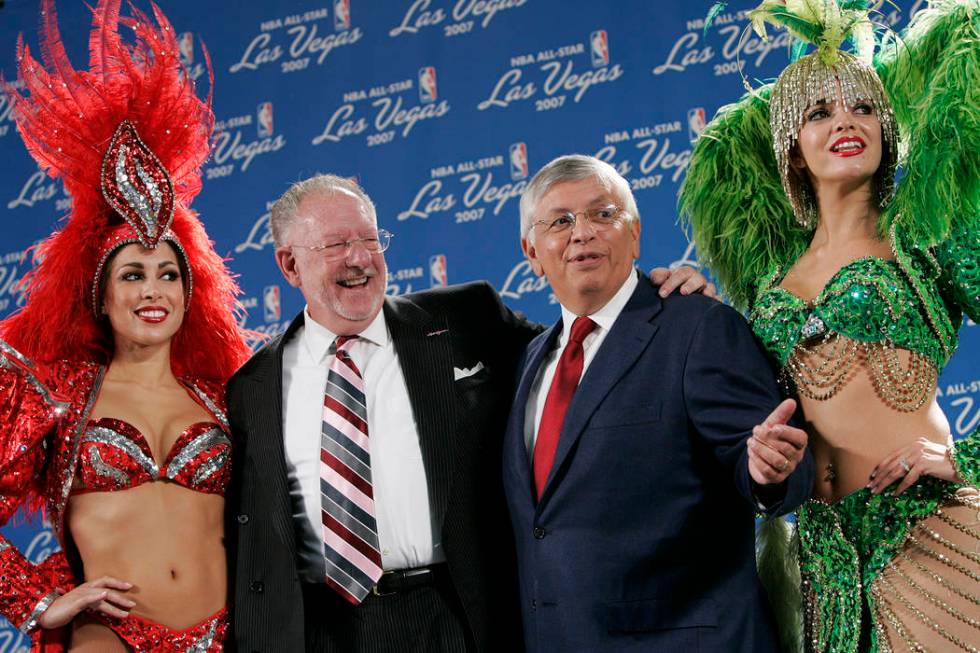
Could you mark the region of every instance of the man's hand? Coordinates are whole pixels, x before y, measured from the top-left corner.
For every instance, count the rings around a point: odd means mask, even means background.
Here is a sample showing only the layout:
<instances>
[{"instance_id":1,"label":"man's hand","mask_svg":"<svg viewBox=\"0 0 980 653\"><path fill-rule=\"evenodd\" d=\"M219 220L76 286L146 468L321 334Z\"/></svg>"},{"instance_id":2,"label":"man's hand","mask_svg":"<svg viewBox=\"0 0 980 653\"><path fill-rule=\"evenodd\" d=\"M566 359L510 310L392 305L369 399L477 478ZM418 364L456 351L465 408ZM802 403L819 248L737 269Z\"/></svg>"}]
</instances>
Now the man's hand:
<instances>
[{"instance_id":1,"label":"man's hand","mask_svg":"<svg viewBox=\"0 0 980 653\"><path fill-rule=\"evenodd\" d=\"M803 457L808 439L807 434L803 431L787 424L796 409L796 402L792 399L786 399L770 414L762 424L753 428L753 435L747 440L749 473L757 485L781 484L795 469Z\"/></svg>"},{"instance_id":2,"label":"man's hand","mask_svg":"<svg viewBox=\"0 0 980 653\"><path fill-rule=\"evenodd\" d=\"M716 286L708 281L706 277L699 271L687 265L682 265L673 270L661 267L655 268L650 272L650 278L653 283L660 286L659 293L661 297L666 297L679 287L681 295L686 295L699 292L710 298L718 299Z\"/></svg>"}]
</instances>

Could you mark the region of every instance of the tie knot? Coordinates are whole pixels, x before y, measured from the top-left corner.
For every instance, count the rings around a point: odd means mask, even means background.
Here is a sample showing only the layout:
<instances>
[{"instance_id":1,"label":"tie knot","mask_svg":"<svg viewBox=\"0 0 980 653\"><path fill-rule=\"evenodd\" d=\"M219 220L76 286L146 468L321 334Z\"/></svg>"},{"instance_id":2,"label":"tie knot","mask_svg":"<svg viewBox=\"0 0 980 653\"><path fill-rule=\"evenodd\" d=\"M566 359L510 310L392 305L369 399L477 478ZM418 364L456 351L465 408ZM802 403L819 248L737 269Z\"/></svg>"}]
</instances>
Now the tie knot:
<instances>
[{"instance_id":1,"label":"tie knot","mask_svg":"<svg viewBox=\"0 0 980 653\"><path fill-rule=\"evenodd\" d=\"M571 329L570 340L572 342L582 343L587 335L592 332L597 325L589 317L581 316L574 321Z\"/></svg>"},{"instance_id":2,"label":"tie knot","mask_svg":"<svg viewBox=\"0 0 980 653\"><path fill-rule=\"evenodd\" d=\"M335 341L334 346L335 353L347 353L353 342L357 340L359 336L355 335L351 336L346 334L345 336L338 336Z\"/></svg>"}]
</instances>

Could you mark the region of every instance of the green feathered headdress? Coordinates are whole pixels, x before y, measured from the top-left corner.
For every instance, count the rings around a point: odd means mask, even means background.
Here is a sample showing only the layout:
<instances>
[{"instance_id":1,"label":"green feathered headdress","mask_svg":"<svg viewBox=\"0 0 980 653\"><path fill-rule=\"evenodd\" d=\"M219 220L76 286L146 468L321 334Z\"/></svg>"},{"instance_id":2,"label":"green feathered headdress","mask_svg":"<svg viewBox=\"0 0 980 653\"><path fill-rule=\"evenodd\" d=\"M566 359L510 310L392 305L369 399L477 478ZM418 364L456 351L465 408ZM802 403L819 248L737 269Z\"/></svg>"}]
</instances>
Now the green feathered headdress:
<instances>
[{"instance_id":1,"label":"green feathered headdress","mask_svg":"<svg viewBox=\"0 0 980 653\"><path fill-rule=\"evenodd\" d=\"M866 40L866 30L851 12L868 11L866 2L820 0L788 0L785 5L768 0L748 15L763 30L766 22L787 26L797 38L816 46L816 51L793 62L776 82L748 92L738 102L721 108L696 143L678 204L682 222L690 224L700 260L711 269L730 301L741 310L748 310L758 285L779 269L785 270L807 249L813 228L798 216L806 207L808 184L797 184L783 159L799 131L798 123L811 98L797 99L791 91L778 103L779 86L789 79L802 86L802 64L827 70L820 47ZM918 13L901 38L890 39L881 46L876 64L878 74L857 84L884 86L881 103L890 96L896 104L894 131L903 135L906 149L903 181L880 217L879 232L886 236L894 224L906 245L925 248L941 242L953 228L975 228L980 218L980 0L933 0L928 9ZM857 97L874 101L883 125L886 156L897 157L897 134L891 146L878 100L865 88ZM836 63L850 67L859 62L859 77L869 74L860 54L840 52ZM830 18L825 39L821 21ZM891 178L880 181L883 196ZM811 96L810 90L796 88L796 94ZM790 8L804 7L804 12L789 12ZM798 112L785 106L802 105Z\"/></svg>"},{"instance_id":2,"label":"green feathered headdress","mask_svg":"<svg viewBox=\"0 0 980 653\"><path fill-rule=\"evenodd\" d=\"M880 1L871 6L866 0L765 0L748 14L753 29L766 41L766 23L786 28L794 37L790 65L782 72L773 88L770 103L770 124L783 187L790 200L797 222L809 228L815 227L817 215L816 198L807 177L791 167L791 155L804 121L804 111L820 101L840 100L845 107L851 107L860 101L871 101L881 123L884 146L882 164L875 184L879 203L883 205L890 199L898 156L898 144L894 114L881 82L872 67L875 45L874 30L870 15L881 5ZM851 44L851 52L841 50L846 41ZM804 55L810 45L816 49Z\"/></svg>"},{"instance_id":3,"label":"green feathered headdress","mask_svg":"<svg viewBox=\"0 0 980 653\"><path fill-rule=\"evenodd\" d=\"M791 61L797 61L805 52L809 44L816 47L815 55L826 67L833 68L840 64L843 44L847 41L851 42L856 56L867 65L871 65L875 47L874 26L870 16L883 2L875 2L872 7L867 0L765 0L760 5L748 13L752 28L764 41L768 39L766 28L767 23L787 29L794 38Z\"/></svg>"}]
</instances>

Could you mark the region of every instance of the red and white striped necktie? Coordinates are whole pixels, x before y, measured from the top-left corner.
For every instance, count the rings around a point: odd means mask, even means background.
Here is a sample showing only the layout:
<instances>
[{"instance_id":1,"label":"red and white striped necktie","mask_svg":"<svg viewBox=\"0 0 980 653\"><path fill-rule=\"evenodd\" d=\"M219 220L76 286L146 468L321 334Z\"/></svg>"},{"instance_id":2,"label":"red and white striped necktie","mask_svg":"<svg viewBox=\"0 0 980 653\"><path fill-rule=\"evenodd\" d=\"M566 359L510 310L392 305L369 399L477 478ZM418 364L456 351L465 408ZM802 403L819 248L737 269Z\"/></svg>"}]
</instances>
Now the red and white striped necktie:
<instances>
[{"instance_id":1,"label":"red and white striped necktie","mask_svg":"<svg viewBox=\"0 0 980 653\"><path fill-rule=\"evenodd\" d=\"M320 465L321 512L326 569L326 583L355 606L363 601L383 573L372 486L366 404L363 379L348 350L358 336L339 336L334 343L335 357L329 369L324 399L321 440Z\"/></svg>"}]
</instances>

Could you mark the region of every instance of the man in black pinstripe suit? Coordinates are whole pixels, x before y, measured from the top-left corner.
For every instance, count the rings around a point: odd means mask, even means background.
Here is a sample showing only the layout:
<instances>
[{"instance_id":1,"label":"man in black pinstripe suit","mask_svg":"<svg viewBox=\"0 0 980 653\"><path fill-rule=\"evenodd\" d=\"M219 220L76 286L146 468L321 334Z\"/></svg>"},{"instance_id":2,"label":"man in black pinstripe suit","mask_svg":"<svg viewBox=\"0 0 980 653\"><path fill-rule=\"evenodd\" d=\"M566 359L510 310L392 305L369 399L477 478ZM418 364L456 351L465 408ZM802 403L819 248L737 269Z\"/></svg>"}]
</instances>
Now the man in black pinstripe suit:
<instances>
[{"instance_id":1,"label":"man in black pinstripe suit","mask_svg":"<svg viewBox=\"0 0 980 653\"><path fill-rule=\"evenodd\" d=\"M227 497L227 534L235 641L240 651L419 652L508 652L522 649L513 540L504 502L500 470L501 444L519 358L527 342L542 329L509 311L489 284L481 282L385 298L386 270L383 254L389 235L378 229L373 203L354 181L324 174L294 185L275 205L271 215L277 262L288 282L301 290L307 305L285 333L268 343L230 381L227 398L234 439L233 481ZM348 453L338 448L324 412L324 388L339 336L357 336L349 350L354 367L363 378L370 459L369 492L358 494L329 467ZM383 575L361 601L337 589L327 570L346 587L366 585L356 565L373 552L372 543L334 541L337 522L363 513L364 506L372 508ZM685 288L703 286L704 278L696 274ZM682 273L669 280L674 288L691 275ZM349 491L357 508L342 494Z\"/></svg>"},{"instance_id":2,"label":"man in black pinstripe suit","mask_svg":"<svg viewBox=\"0 0 980 653\"><path fill-rule=\"evenodd\" d=\"M275 205L272 218L277 260L288 281L300 289L308 305L284 334L267 344L229 383L228 398L235 443L233 488L228 497L228 533L236 643L241 651L513 651L521 648L513 545L500 482L500 447L518 356L540 328L513 315L485 282L385 299L386 271L372 202L353 181L322 175L296 185ZM325 370L332 356L329 343L335 336L362 335L350 354L364 374L373 487L384 574L362 603L354 605L324 583L324 551L320 492L320 418Z\"/></svg>"}]
</instances>

